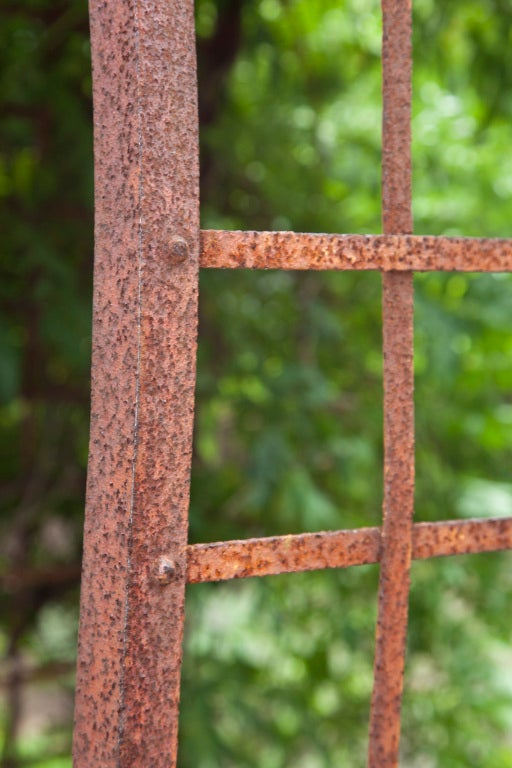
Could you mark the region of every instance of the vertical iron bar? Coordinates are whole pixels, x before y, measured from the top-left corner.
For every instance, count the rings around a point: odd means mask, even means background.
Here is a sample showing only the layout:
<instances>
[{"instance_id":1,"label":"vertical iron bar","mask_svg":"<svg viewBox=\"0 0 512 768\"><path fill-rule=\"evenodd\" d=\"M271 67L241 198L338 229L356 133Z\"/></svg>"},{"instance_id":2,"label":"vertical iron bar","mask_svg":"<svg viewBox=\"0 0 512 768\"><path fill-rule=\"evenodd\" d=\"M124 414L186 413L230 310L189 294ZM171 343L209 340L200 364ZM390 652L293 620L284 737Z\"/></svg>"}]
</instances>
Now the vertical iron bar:
<instances>
[{"instance_id":1,"label":"vertical iron bar","mask_svg":"<svg viewBox=\"0 0 512 768\"><path fill-rule=\"evenodd\" d=\"M96 213L91 426L75 715L74 768L167 768L176 764L179 685L184 609L187 525L195 374L199 232L198 143L193 0L116 0L90 0L94 95Z\"/></svg>"},{"instance_id":2,"label":"vertical iron bar","mask_svg":"<svg viewBox=\"0 0 512 768\"><path fill-rule=\"evenodd\" d=\"M384 419L384 492L382 542L373 694L371 707L369 753L369 768L391 768L399 764L400 719L406 644L414 500L413 297L413 275L409 272L401 273L391 272L383 275ZM411 126L412 24L410 0L382 0L383 26L383 228L385 234L410 234L413 228L411 204Z\"/></svg>"}]
</instances>

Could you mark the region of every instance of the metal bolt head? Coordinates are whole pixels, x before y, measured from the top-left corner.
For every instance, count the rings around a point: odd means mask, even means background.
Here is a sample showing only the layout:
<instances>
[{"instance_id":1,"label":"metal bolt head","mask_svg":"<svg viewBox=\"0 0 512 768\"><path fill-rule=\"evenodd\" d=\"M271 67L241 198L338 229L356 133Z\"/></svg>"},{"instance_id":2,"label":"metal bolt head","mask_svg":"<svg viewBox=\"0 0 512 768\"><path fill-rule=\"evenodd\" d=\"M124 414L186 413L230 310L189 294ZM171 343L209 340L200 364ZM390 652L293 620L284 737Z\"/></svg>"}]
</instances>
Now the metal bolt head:
<instances>
[{"instance_id":1,"label":"metal bolt head","mask_svg":"<svg viewBox=\"0 0 512 768\"><path fill-rule=\"evenodd\" d=\"M189 255L189 248L188 244L184 238L177 236L173 236L170 241L168 258L172 267L186 261Z\"/></svg>"},{"instance_id":2,"label":"metal bolt head","mask_svg":"<svg viewBox=\"0 0 512 768\"><path fill-rule=\"evenodd\" d=\"M176 565L174 561L167 557L163 556L159 558L157 569L157 579L161 585L165 585L172 582L176 575Z\"/></svg>"}]
</instances>

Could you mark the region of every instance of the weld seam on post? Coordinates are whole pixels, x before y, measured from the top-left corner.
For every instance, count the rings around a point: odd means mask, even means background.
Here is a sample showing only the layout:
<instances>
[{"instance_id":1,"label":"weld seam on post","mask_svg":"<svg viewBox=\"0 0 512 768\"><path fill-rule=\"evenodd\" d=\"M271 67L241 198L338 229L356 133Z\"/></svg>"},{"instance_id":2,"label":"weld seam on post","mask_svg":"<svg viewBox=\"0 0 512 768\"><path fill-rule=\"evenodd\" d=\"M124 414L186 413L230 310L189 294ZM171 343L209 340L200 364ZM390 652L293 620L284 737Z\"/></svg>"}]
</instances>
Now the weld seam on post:
<instances>
[{"instance_id":1,"label":"weld seam on post","mask_svg":"<svg viewBox=\"0 0 512 768\"><path fill-rule=\"evenodd\" d=\"M143 137L142 103L140 91L140 15L139 0L134 0L134 33L136 57L134 62L136 75L136 94L137 104L139 164L138 173L138 201L139 211L138 234L137 273L136 342L137 346L136 361L134 417L133 434L133 452L128 529L127 557L126 570L129 581L132 568L134 515L135 509L135 485L139 440L140 379L141 369L141 329L142 307L142 266L143 244L143 218L142 211L143 189L143 160L142 155ZM126 690L125 681L125 675L127 652L130 596L129 583L127 583L124 608L124 622L122 632L122 640L121 663L119 687L120 694L119 713L119 726L117 744L116 767L121 768L121 747L124 737L126 722L125 697Z\"/></svg>"},{"instance_id":2,"label":"weld seam on post","mask_svg":"<svg viewBox=\"0 0 512 768\"><path fill-rule=\"evenodd\" d=\"M95 137L95 181L96 235L92 409L75 711L74 762L77 768L169 768L176 765L180 673L184 614L185 566L179 559L185 555L192 445L197 325L197 257L199 249L199 189L197 91L192 0L173 0L161 5L155 0L120 0L119 4L91 0L91 14ZM155 565L163 555L179 561L172 580L168 562L159 573ZM195 257L183 260L183 242Z\"/></svg>"}]
</instances>

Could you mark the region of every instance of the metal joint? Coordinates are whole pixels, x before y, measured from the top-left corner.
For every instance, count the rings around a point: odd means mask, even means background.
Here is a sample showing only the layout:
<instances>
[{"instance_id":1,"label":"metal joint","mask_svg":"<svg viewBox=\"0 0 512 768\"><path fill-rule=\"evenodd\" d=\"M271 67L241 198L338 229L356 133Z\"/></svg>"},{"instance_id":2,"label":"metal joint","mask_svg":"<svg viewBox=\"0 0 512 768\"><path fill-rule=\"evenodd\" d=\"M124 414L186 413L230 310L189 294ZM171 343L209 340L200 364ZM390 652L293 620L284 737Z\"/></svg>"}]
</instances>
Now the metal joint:
<instances>
[{"instance_id":1,"label":"metal joint","mask_svg":"<svg viewBox=\"0 0 512 768\"><path fill-rule=\"evenodd\" d=\"M168 259L171 266L175 266L186 261L189 255L189 248L188 244L184 238L177 236L171 238L168 256Z\"/></svg>"}]
</instances>

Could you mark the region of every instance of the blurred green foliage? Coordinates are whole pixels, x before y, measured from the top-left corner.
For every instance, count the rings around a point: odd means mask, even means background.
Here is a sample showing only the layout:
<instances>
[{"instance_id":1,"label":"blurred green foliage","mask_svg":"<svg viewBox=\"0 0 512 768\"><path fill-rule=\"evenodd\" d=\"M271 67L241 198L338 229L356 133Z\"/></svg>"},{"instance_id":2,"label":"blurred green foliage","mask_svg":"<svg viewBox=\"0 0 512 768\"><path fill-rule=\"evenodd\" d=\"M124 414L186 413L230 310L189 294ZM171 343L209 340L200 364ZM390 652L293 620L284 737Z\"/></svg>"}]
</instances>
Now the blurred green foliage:
<instances>
[{"instance_id":1,"label":"blurred green foliage","mask_svg":"<svg viewBox=\"0 0 512 768\"><path fill-rule=\"evenodd\" d=\"M76 576L63 577L79 561L87 440L92 243L92 136L87 18L84 0L5 0L1 10L0 224L3 233L0 338L0 564L3 574L26 574L24 589L6 589L1 599L0 645L5 654L2 765L69 766L69 729L31 732L26 721L30 701L12 674L17 665L37 671L61 662L60 691L71 685L65 661L72 665L77 612ZM201 276L199 364L190 535L196 541L378 524L381 512L382 448L380 278L376 274L205 272ZM197 0L203 223L204 227L341 232L380 232L380 14L376 0ZM363 767L372 673L377 567L189 587L187 635L183 677L180 759L181 768ZM512 514L512 353L511 278L507 275L428 274L416 277L417 520ZM417 233L511 237L512 6L505 0L414 1L414 209ZM511 562L507 553L414 563L402 749L404 766L412 768L512 767Z\"/></svg>"}]
</instances>

